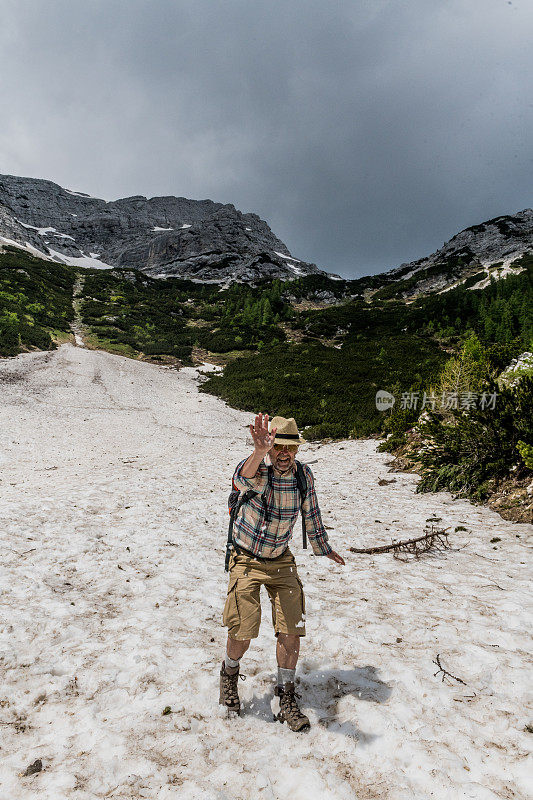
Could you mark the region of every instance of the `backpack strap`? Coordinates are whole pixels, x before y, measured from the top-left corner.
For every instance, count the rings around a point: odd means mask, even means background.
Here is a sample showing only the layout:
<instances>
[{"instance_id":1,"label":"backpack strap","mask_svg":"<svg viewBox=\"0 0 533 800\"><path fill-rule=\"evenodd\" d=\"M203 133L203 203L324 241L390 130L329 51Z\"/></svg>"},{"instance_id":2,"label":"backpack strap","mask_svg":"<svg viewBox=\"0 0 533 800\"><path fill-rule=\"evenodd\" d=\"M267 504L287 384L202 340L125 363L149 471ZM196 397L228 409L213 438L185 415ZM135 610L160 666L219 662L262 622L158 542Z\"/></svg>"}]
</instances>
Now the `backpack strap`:
<instances>
[{"instance_id":1,"label":"backpack strap","mask_svg":"<svg viewBox=\"0 0 533 800\"><path fill-rule=\"evenodd\" d=\"M303 511L303 503L307 495L307 491L308 489L306 475L301 462L296 460L296 479L300 495L301 505L302 535L303 548L307 550L307 537L304 514Z\"/></svg>"},{"instance_id":2,"label":"backpack strap","mask_svg":"<svg viewBox=\"0 0 533 800\"><path fill-rule=\"evenodd\" d=\"M230 517L228 529L228 534L226 547L225 570L227 573L229 570L229 562L232 550L236 548L233 539L233 529L234 521L242 505L246 502L253 496L260 493L255 490L249 489L241 495L237 503L230 513ZM271 486L272 482L273 467L268 464L267 480L267 484ZM264 491L261 495L261 499L264 507L265 519L268 519L268 510L265 498L264 499ZM232 482L233 488L236 489L234 482Z\"/></svg>"},{"instance_id":3,"label":"backpack strap","mask_svg":"<svg viewBox=\"0 0 533 800\"><path fill-rule=\"evenodd\" d=\"M252 496L256 494L255 490L249 489L241 495L235 507L231 510L230 515L226 548L225 567L225 571L229 572L229 563L232 549L234 549L233 534L233 528L234 520L244 502L247 502Z\"/></svg>"}]
</instances>

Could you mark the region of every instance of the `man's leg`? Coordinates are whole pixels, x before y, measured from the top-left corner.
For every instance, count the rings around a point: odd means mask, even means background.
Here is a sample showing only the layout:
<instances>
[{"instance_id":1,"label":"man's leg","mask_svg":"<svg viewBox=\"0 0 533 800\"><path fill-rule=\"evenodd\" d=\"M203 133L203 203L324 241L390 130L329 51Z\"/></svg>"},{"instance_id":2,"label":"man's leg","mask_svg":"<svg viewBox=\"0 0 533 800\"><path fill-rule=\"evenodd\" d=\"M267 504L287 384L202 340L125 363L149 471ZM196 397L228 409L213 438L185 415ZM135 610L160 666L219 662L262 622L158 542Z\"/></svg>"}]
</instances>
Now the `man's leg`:
<instances>
[{"instance_id":1,"label":"man's leg","mask_svg":"<svg viewBox=\"0 0 533 800\"><path fill-rule=\"evenodd\" d=\"M289 727L296 732L310 729L310 719L300 710L295 689L295 674L300 646L300 636L278 633L276 650L278 666L278 679L275 694L280 698L279 711L276 716L279 721L288 723Z\"/></svg>"},{"instance_id":2,"label":"man's leg","mask_svg":"<svg viewBox=\"0 0 533 800\"><path fill-rule=\"evenodd\" d=\"M235 674L238 670L239 660L249 647L251 638L258 637L261 616L260 595L260 581L257 576L248 574L252 569L248 566L248 560L232 555L227 596L223 614L223 623L228 629L225 663L227 674Z\"/></svg>"},{"instance_id":3,"label":"man's leg","mask_svg":"<svg viewBox=\"0 0 533 800\"><path fill-rule=\"evenodd\" d=\"M278 633L277 638L276 654L278 667L288 670L295 670L297 664L300 648L300 636L281 633Z\"/></svg>"},{"instance_id":4,"label":"man's leg","mask_svg":"<svg viewBox=\"0 0 533 800\"><path fill-rule=\"evenodd\" d=\"M279 566L272 576L267 588L272 604L273 623L277 639L276 651L278 667L278 678L275 694L279 699L279 714L274 712L277 719L282 722L286 722L293 731L309 730L310 724L309 719L299 708L295 686L295 674L300 648L300 639L305 633L305 597L292 554L288 553L285 562L278 562Z\"/></svg>"},{"instance_id":5,"label":"man's leg","mask_svg":"<svg viewBox=\"0 0 533 800\"><path fill-rule=\"evenodd\" d=\"M234 560L230 567L228 591L223 614L223 622L228 628L228 637L226 645L226 654L220 670L220 693L219 702L231 710L240 713L240 702L238 694L239 661L250 645L250 640L258 636L261 616L260 597L260 581L257 576L248 574L251 570L246 559L239 561Z\"/></svg>"},{"instance_id":6,"label":"man's leg","mask_svg":"<svg viewBox=\"0 0 533 800\"><path fill-rule=\"evenodd\" d=\"M278 668L278 687L282 688L289 683L294 684L296 667L298 659L300 647L300 636L296 635L286 634L279 632L277 636L276 652Z\"/></svg>"},{"instance_id":7,"label":"man's leg","mask_svg":"<svg viewBox=\"0 0 533 800\"><path fill-rule=\"evenodd\" d=\"M231 675L238 671L240 659L248 649L251 640L237 640L233 639L228 636L226 650L225 667L227 674Z\"/></svg>"}]
</instances>

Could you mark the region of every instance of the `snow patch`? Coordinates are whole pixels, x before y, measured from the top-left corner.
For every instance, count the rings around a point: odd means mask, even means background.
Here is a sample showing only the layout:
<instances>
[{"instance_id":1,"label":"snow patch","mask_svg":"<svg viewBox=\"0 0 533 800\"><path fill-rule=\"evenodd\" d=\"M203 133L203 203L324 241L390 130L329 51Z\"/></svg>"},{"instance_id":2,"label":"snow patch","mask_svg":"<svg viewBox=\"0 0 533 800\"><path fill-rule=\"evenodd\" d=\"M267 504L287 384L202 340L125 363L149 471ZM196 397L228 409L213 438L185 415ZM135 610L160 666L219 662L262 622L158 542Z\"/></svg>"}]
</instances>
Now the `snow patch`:
<instances>
[{"instance_id":1,"label":"snow patch","mask_svg":"<svg viewBox=\"0 0 533 800\"><path fill-rule=\"evenodd\" d=\"M86 199L95 199L99 200L102 198L97 198L86 193L71 190L64 188L66 189L63 190L71 195L79 197Z\"/></svg>"},{"instance_id":2,"label":"snow patch","mask_svg":"<svg viewBox=\"0 0 533 800\"><path fill-rule=\"evenodd\" d=\"M21 220L17 220L23 227L37 231L39 235L43 236L47 236L52 235L57 237L70 239L73 241L75 241L74 237L57 231L54 227L39 227L24 223Z\"/></svg>"},{"instance_id":3,"label":"snow patch","mask_svg":"<svg viewBox=\"0 0 533 800\"><path fill-rule=\"evenodd\" d=\"M511 263L516 260L516 254L513 258L503 262L502 266L491 270L489 265L484 267L487 274L486 278L482 279L472 286L466 288L473 290L484 288L490 284L491 276L495 280L500 280L511 274L518 274L526 269L523 267L512 268Z\"/></svg>"},{"instance_id":4,"label":"snow patch","mask_svg":"<svg viewBox=\"0 0 533 800\"><path fill-rule=\"evenodd\" d=\"M298 263L300 263L298 259L296 259L291 256L289 256L278 251L273 251L275 254L284 259L297 262Z\"/></svg>"},{"instance_id":5,"label":"snow patch","mask_svg":"<svg viewBox=\"0 0 533 800\"><path fill-rule=\"evenodd\" d=\"M156 226L152 228L152 231L154 232L171 231L175 229L171 227L162 227Z\"/></svg>"},{"instance_id":6,"label":"snow patch","mask_svg":"<svg viewBox=\"0 0 533 800\"><path fill-rule=\"evenodd\" d=\"M8 238L6 237L0 236L0 241L7 245L15 247L26 251L31 254L49 261L53 260L49 254L39 250L32 245L28 241L24 244Z\"/></svg>"},{"instance_id":7,"label":"snow patch","mask_svg":"<svg viewBox=\"0 0 533 800\"><path fill-rule=\"evenodd\" d=\"M437 292L436 294L441 294L449 291L456 288L461 285L466 281L466 278L464 278L447 286ZM474 287L469 287L472 288Z\"/></svg>"},{"instance_id":8,"label":"snow patch","mask_svg":"<svg viewBox=\"0 0 533 800\"><path fill-rule=\"evenodd\" d=\"M59 261L68 265L73 266L89 268L106 269L113 269L112 265L107 264L101 261L92 254L89 257L82 252L82 256L68 256L49 247L49 253L53 256L54 260Z\"/></svg>"},{"instance_id":9,"label":"snow patch","mask_svg":"<svg viewBox=\"0 0 533 800\"><path fill-rule=\"evenodd\" d=\"M9 686L1 716L2 753L0 776L5 798L100 797L200 798L227 797L345 800L356 797L407 798L528 798L527 754L530 718L524 699L530 688L530 610L524 602L531 584L527 545L532 526L503 520L496 512L446 492L416 494L418 474L396 472L394 484L379 486L391 455L378 452L373 439L306 445L301 459L312 461L320 507L334 548L347 558L344 568L302 549L298 523L291 543L307 598L310 629L297 673L302 707L313 727L306 741L272 720L269 703L278 670L266 592L261 629L241 663L248 680L238 684L244 710L240 720L218 718L218 675L227 635L221 619L229 581L223 566L228 494L234 467L248 453L245 441L253 414L229 407L217 397L199 393L197 368L173 369L67 344L52 352L33 352L0 361L2 375L18 372L19 381L3 383L0 420L2 546L0 550L0 602L6 621L0 634ZM419 535L428 517L441 517L454 550L403 562L387 554L367 556L349 553L348 546L367 547ZM17 773L39 756L44 770L29 781ZM443 667L466 683L442 678L433 662L438 652Z\"/></svg>"}]
</instances>

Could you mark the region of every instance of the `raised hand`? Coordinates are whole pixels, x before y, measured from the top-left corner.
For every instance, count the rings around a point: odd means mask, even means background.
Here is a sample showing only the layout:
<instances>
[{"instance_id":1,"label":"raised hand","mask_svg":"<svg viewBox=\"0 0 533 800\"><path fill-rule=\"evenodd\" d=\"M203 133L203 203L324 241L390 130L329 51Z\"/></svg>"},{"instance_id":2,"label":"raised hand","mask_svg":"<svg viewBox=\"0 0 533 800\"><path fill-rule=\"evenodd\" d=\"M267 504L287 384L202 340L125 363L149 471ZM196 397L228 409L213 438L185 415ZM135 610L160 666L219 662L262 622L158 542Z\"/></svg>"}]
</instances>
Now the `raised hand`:
<instances>
[{"instance_id":1,"label":"raised hand","mask_svg":"<svg viewBox=\"0 0 533 800\"><path fill-rule=\"evenodd\" d=\"M274 441L277 428L273 428L272 432L268 432L268 414L258 413L255 418L255 424L249 426L254 445L255 451L264 455L272 448Z\"/></svg>"}]
</instances>

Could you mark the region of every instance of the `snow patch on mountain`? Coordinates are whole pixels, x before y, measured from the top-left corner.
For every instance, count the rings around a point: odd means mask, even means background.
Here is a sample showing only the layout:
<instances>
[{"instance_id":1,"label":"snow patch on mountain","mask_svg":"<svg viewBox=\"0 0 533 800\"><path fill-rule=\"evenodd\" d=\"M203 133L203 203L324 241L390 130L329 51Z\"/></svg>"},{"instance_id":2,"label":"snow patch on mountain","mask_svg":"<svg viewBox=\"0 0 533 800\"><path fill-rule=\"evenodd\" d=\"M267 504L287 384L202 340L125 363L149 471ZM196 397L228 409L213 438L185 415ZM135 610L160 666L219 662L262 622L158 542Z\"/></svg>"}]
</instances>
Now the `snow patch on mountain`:
<instances>
[{"instance_id":1,"label":"snow patch on mountain","mask_svg":"<svg viewBox=\"0 0 533 800\"><path fill-rule=\"evenodd\" d=\"M101 198L97 198L86 193L70 190L65 188L64 191L69 194L78 197L86 199L96 199L101 201L102 202L107 202Z\"/></svg>"},{"instance_id":2,"label":"snow patch on mountain","mask_svg":"<svg viewBox=\"0 0 533 800\"><path fill-rule=\"evenodd\" d=\"M300 263L298 259L293 258L293 257L277 251L273 252L281 258Z\"/></svg>"},{"instance_id":3,"label":"snow patch on mountain","mask_svg":"<svg viewBox=\"0 0 533 800\"><path fill-rule=\"evenodd\" d=\"M39 227L28 224L21 221L17 220L23 227L37 231L38 234L42 236L50 236L52 235L61 238L72 239L70 240L75 241L74 237L57 231L55 227Z\"/></svg>"},{"instance_id":4,"label":"snow patch on mountain","mask_svg":"<svg viewBox=\"0 0 533 800\"><path fill-rule=\"evenodd\" d=\"M23 244L19 242L3 236L0 236L0 246L4 245L24 250L34 256L51 261L57 260L50 256L50 254L44 252L27 242Z\"/></svg>"},{"instance_id":5,"label":"snow patch on mountain","mask_svg":"<svg viewBox=\"0 0 533 800\"><path fill-rule=\"evenodd\" d=\"M103 262L92 253L88 256L83 253L79 256L68 256L50 248L49 251L54 260L67 264L71 266L79 267L103 269L113 269L113 267L107 263Z\"/></svg>"},{"instance_id":6,"label":"snow patch on mountain","mask_svg":"<svg viewBox=\"0 0 533 800\"><path fill-rule=\"evenodd\" d=\"M514 259L508 263L504 263L501 267L497 267L491 270L489 265L486 266L487 277L479 281L471 287L466 287L469 289L482 289L489 285L491 278L495 280L500 280L511 274L518 274L526 269L523 267L517 267L513 268L511 264Z\"/></svg>"}]
</instances>

